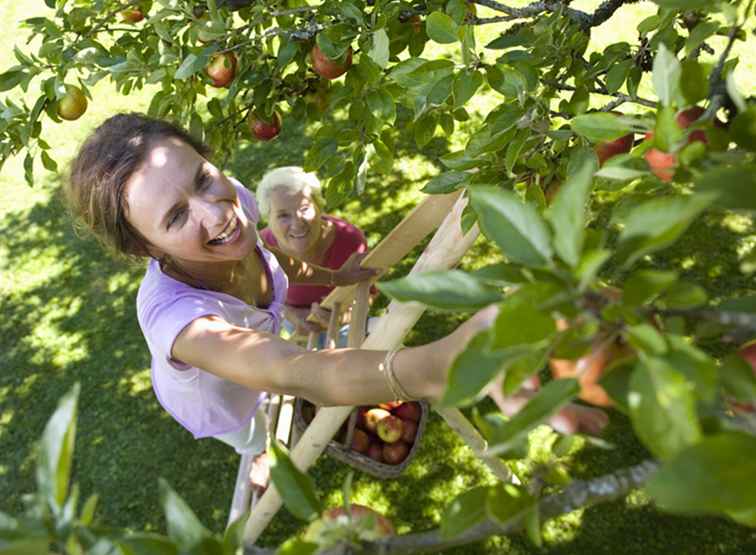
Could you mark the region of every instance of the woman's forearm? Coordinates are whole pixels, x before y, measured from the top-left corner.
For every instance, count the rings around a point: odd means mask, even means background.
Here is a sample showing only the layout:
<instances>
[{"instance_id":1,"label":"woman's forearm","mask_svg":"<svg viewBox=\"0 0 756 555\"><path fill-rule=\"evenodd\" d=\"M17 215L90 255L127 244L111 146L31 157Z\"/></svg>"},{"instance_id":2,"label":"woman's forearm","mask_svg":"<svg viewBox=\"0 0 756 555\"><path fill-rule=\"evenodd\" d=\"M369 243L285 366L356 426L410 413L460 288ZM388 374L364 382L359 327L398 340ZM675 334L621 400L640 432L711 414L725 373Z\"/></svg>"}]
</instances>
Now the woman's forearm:
<instances>
[{"instance_id":1,"label":"woman's forearm","mask_svg":"<svg viewBox=\"0 0 756 555\"><path fill-rule=\"evenodd\" d=\"M380 369L385 360L387 352L355 349L335 349L325 351L303 352L290 355L281 367L281 386L295 394L321 405L353 405L372 404L395 400L385 375ZM395 374L404 390L413 397L424 398L437 395L443 387L445 361L441 360L440 350L431 345L403 349L394 358L393 363Z\"/></svg>"}]
</instances>

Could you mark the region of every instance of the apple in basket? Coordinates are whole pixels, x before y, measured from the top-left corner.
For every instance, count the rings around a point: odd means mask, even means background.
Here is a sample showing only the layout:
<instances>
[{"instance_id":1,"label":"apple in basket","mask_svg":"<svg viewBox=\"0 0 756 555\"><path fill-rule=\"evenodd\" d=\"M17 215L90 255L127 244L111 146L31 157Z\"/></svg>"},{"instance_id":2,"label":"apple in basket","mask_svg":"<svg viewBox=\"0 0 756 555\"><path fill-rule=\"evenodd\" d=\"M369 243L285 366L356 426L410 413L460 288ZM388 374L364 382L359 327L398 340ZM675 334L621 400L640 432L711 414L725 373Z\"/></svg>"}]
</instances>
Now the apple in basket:
<instances>
[{"instance_id":1,"label":"apple in basket","mask_svg":"<svg viewBox=\"0 0 756 555\"><path fill-rule=\"evenodd\" d=\"M410 450L409 445L401 441L384 445L382 451L382 456L386 463L393 465L400 464L407 456Z\"/></svg>"},{"instance_id":2,"label":"apple in basket","mask_svg":"<svg viewBox=\"0 0 756 555\"><path fill-rule=\"evenodd\" d=\"M417 422L420 420L421 412L421 408L419 403L412 401L414 402L404 402L398 407L394 410L394 414L403 420L411 420Z\"/></svg>"},{"instance_id":3,"label":"apple in basket","mask_svg":"<svg viewBox=\"0 0 756 555\"><path fill-rule=\"evenodd\" d=\"M365 430L376 433L378 423L383 419L392 415L388 411L380 408L372 408L365 412L364 418Z\"/></svg>"},{"instance_id":4,"label":"apple in basket","mask_svg":"<svg viewBox=\"0 0 756 555\"><path fill-rule=\"evenodd\" d=\"M402 428L403 428L401 440L409 444L413 444L417 433L418 425L415 421L409 420L402 420L403 425Z\"/></svg>"},{"instance_id":5,"label":"apple in basket","mask_svg":"<svg viewBox=\"0 0 756 555\"><path fill-rule=\"evenodd\" d=\"M367 456L374 460L378 462L383 462L382 444L377 442L371 442L368 448L367 452Z\"/></svg>"},{"instance_id":6,"label":"apple in basket","mask_svg":"<svg viewBox=\"0 0 756 555\"><path fill-rule=\"evenodd\" d=\"M377 434L385 443L389 444L397 442L402 437L403 431L403 421L396 416L389 414L377 422L376 429Z\"/></svg>"},{"instance_id":7,"label":"apple in basket","mask_svg":"<svg viewBox=\"0 0 756 555\"><path fill-rule=\"evenodd\" d=\"M353 432L351 447L352 450L363 454L367 453L370 445L370 438L368 434L364 431L356 427Z\"/></svg>"}]
</instances>

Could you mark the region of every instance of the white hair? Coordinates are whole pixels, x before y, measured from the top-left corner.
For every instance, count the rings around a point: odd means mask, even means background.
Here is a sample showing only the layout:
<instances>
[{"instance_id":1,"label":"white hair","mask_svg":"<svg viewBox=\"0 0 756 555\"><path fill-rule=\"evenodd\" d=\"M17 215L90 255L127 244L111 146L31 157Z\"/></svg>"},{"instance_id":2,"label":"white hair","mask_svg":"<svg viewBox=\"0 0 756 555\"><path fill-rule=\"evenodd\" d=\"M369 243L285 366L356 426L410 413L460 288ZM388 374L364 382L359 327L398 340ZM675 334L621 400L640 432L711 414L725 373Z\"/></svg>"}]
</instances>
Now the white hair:
<instances>
[{"instance_id":1,"label":"white hair","mask_svg":"<svg viewBox=\"0 0 756 555\"><path fill-rule=\"evenodd\" d=\"M256 199L261 214L267 219L270 211L270 196L273 191L279 189L292 193L303 191L317 204L322 208L324 204L321 191L321 184L316 174L305 172L300 166L283 166L271 170L265 174L256 189Z\"/></svg>"}]
</instances>

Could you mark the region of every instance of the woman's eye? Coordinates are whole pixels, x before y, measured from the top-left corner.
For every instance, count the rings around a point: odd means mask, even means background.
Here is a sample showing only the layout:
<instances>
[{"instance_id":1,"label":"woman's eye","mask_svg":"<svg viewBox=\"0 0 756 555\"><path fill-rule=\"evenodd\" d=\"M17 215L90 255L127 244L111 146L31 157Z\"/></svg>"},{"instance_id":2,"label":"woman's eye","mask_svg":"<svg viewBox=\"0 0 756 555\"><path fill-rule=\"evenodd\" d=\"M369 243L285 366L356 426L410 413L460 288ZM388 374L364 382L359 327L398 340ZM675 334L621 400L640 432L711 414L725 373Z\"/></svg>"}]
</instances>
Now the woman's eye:
<instances>
[{"instance_id":1,"label":"woman's eye","mask_svg":"<svg viewBox=\"0 0 756 555\"><path fill-rule=\"evenodd\" d=\"M199 190L205 190L212 182L211 176L204 172L200 178L199 186Z\"/></svg>"},{"instance_id":2,"label":"woman's eye","mask_svg":"<svg viewBox=\"0 0 756 555\"><path fill-rule=\"evenodd\" d=\"M179 222L183 217L186 211L185 209L181 209L176 212L171 219L168 225L168 228L170 228L175 224L179 223Z\"/></svg>"}]
</instances>

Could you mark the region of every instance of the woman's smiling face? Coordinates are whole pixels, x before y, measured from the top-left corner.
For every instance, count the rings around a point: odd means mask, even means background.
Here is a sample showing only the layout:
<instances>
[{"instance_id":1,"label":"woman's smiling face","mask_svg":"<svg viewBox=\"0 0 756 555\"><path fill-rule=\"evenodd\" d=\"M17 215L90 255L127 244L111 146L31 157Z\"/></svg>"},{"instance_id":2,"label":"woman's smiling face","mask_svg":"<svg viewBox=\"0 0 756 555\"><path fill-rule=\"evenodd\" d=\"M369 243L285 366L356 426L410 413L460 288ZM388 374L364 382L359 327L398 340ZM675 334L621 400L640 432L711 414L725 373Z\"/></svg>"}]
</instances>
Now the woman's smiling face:
<instances>
[{"instance_id":1,"label":"woman's smiling face","mask_svg":"<svg viewBox=\"0 0 756 555\"><path fill-rule=\"evenodd\" d=\"M269 225L280 248L288 254L302 257L312 252L315 248L320 238L321 232L321 210L311 196L308 189L295 192L279 187L270 191L270 201Z\"/></svg>"},{"instance_id":2,"label":"woman's smiling face","mask_svg":"<svg viewBox=\"0 0 756 555\"><path fill-rule=\"evenodd\" d=\"M156 257L166 255L175 261L184 263L237 261L246 257L255 247L257 236L254 226L250 223L241 207L234 185L214 166L183 141L174 138L156 140L149 148L145 161L129 179L125 191L128 222L149 242L151 254Z\"/></svg>"}]
</instances>

